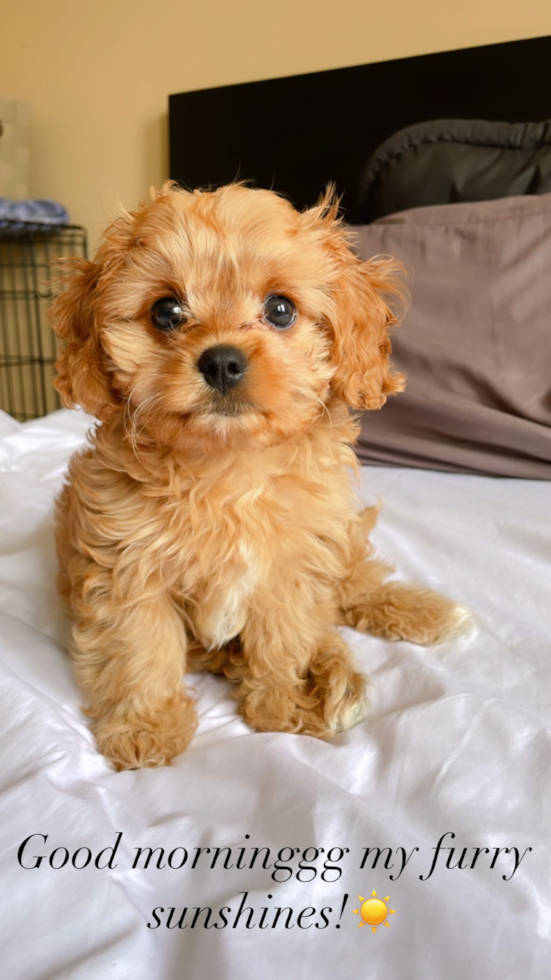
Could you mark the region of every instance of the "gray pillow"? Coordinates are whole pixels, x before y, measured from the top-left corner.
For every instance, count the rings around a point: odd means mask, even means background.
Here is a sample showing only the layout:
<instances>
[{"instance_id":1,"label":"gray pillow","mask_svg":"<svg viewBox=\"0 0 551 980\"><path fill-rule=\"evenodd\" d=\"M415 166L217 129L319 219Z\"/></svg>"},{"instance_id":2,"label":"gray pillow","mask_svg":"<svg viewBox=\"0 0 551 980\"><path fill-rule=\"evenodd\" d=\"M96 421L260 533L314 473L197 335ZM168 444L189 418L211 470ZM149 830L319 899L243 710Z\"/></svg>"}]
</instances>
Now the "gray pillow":
<instances>
[{"instance_id":1,"label":"gray pillow","mask_svg":"<svg viewBox=\"0 0 551 980\"><path fill-rule=\"evenodd\" d=\"M388 138L370 157L361 181L359 211L365 224L406 209L471 201L480 201L527 194L542 194L551 192L551 121L516 123L496 121L450 119L446 120L431 120L411 125Z\"/></svg>"},{"instance_id":2,"label":"gray pillow","mask_svg":"<svg viewBox=\"0 0 551 980\"><path fill-rule=\"evenodd\" d=\"M409 266L413 274L411 306L403 325L392 334L394 365L407 376L406 392L390 399L380 412L364 412L358 450L361 461L503 476L551 479L551 194L419 208L393 215L358 229L357 251L363 259L382 253L393 255Z\"/></svg>"}]
</instances>

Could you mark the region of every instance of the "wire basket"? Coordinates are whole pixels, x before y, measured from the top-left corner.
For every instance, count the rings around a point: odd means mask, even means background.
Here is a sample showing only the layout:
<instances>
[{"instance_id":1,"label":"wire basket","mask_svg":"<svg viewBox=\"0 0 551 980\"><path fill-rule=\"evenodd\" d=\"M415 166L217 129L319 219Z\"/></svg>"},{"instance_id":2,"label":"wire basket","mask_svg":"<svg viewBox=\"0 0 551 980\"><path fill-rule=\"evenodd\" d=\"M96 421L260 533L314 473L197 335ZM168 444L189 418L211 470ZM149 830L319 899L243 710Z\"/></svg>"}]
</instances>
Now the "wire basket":
<instances>
[{"instance_id":1,"label":"wire basket","mask_svg":"<svg viewBox=\"0 0 551 980\"><path fill-rule=\"evenodd\" d=\"M55 273L52 268L52 260L57 257L87 256L86 232L83 228L71 225L55 228L26 228L18 225L16 231L4 226L0 232L0 407L21 422L41 416L61 407L61 401L53 385L55 375L56 339L44 315L53 296L52 283Z\"/></svg>"}]
</instances>

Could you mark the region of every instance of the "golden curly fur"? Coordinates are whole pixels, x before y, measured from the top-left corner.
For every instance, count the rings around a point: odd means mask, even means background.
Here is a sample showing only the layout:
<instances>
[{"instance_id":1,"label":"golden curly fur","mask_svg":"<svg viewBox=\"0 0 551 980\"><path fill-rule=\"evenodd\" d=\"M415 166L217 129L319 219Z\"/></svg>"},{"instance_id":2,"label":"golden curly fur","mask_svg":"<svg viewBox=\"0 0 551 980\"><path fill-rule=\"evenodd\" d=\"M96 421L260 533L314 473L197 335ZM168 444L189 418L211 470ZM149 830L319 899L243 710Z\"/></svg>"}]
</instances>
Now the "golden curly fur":
<instances>
[{"instance_id":1,"label":"golden curly fur","mask_svg":"<svg viewBox=\"0 0 551 980\"><path fill-rule=\"evenodd\" d=\"M72 656L99 748L118 769L166 764L189 744L196 726L194 703L181 682L186 670L207 669L232 679L243 717L254 729L303 733L325 738L358 722L365 710L365 679L358 671L336 624L347 624L380 636L430 644L455 634L464 615L460 607L433 592L386 580L391 568L373 558L367 535L376 518L375 509L360 512L351 488L349 469L357 466L352 446L358 429L347 408L377 409L405 383L390 367L388 328L397 322L393 306L403 293L398 264L386 257L363 263L353 254L330 192L319 205L301 214L277 194L233 184L213 192L188 192L168 183L135 212L122 214L106 231L94 261L72 260L65 267L66 290L51 305L51 321L63 344L56 385L68 407L78 404L100 420L87 449L72 458L67 482L57 502L57 541L60 564L59 587L74 617ZM226 393L212 386L198 366L202 353L222 345L240 352L247 369ZM266 319L264 305L267 295L286 296L296 307L297 319L288 329L278 329ZM177 329L161 330L152 322L152 306L163 297L176 297L184 316Z\"/></svg>"}]
</instances>

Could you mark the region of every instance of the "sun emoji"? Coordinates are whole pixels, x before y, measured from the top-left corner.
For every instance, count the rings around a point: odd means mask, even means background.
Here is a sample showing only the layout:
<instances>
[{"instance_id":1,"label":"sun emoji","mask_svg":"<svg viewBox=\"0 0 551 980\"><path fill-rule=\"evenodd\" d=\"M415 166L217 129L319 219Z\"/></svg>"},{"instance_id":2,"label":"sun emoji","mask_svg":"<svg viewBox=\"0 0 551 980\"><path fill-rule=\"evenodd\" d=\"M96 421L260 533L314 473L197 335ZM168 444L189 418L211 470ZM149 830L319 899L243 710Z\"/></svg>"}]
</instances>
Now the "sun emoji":
<instances>
[{"instance_id":1,"label":"sun emoji","mask_svg":"<svg viewBox=\"0 0 551 980\"><path fill-rule=\"evenodd\" d=\"M384 900L377 897L376 891L372 891L372 896L368 899L358 896L359 900L362 904L359 909L353 910L354 914L360 915L361 919L359 923L359 928L367 924L371 926L373 933L376 933L377 927L384 924L384 926L389 927L388 916L395 913L395 910L388 908L387 903L391 896L386 896Z\"/></svg>"}]
</instances>

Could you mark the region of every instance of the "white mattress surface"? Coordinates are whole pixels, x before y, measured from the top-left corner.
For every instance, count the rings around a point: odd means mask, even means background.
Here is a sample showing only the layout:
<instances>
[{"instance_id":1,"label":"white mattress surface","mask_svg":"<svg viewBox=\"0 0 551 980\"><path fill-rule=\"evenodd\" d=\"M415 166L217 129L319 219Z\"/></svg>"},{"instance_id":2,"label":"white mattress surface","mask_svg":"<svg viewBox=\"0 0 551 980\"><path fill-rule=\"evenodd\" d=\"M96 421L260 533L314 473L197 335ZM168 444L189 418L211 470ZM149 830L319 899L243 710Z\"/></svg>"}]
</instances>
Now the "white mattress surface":
<instances>
[{"instance_id":1,"label":"white mattress surface","mask_svg":"<svg viewBox=\"0 0 551 980\"><path fill-rule=\"evenodd\" d=\"M399 577L437 588L472 608L478 620L473 633L430 650L344 631L371 683L369 718L327 744L308 737L255 733L239 718L228 681L205 674L189 677L197 693L200 725L191 747L168 768L116 773L96 751L66 654L67 626L56 595L52 503L71 453L82 446L90 420L81 413L63 411L22 425L0 412L0 975L3 980L171 980L205 978L440 980L548 980L551 976L551 763L551 484L388 468L362 468L361 495L367 505L381 498L384 506L373 538L380 554L394 562ZM356 911L374 890L394 912L373 932ZM133 865L139 847L161 848L146 867ZM17 849L32 834L20 861Z\"/></svg>"}]
</instances>

